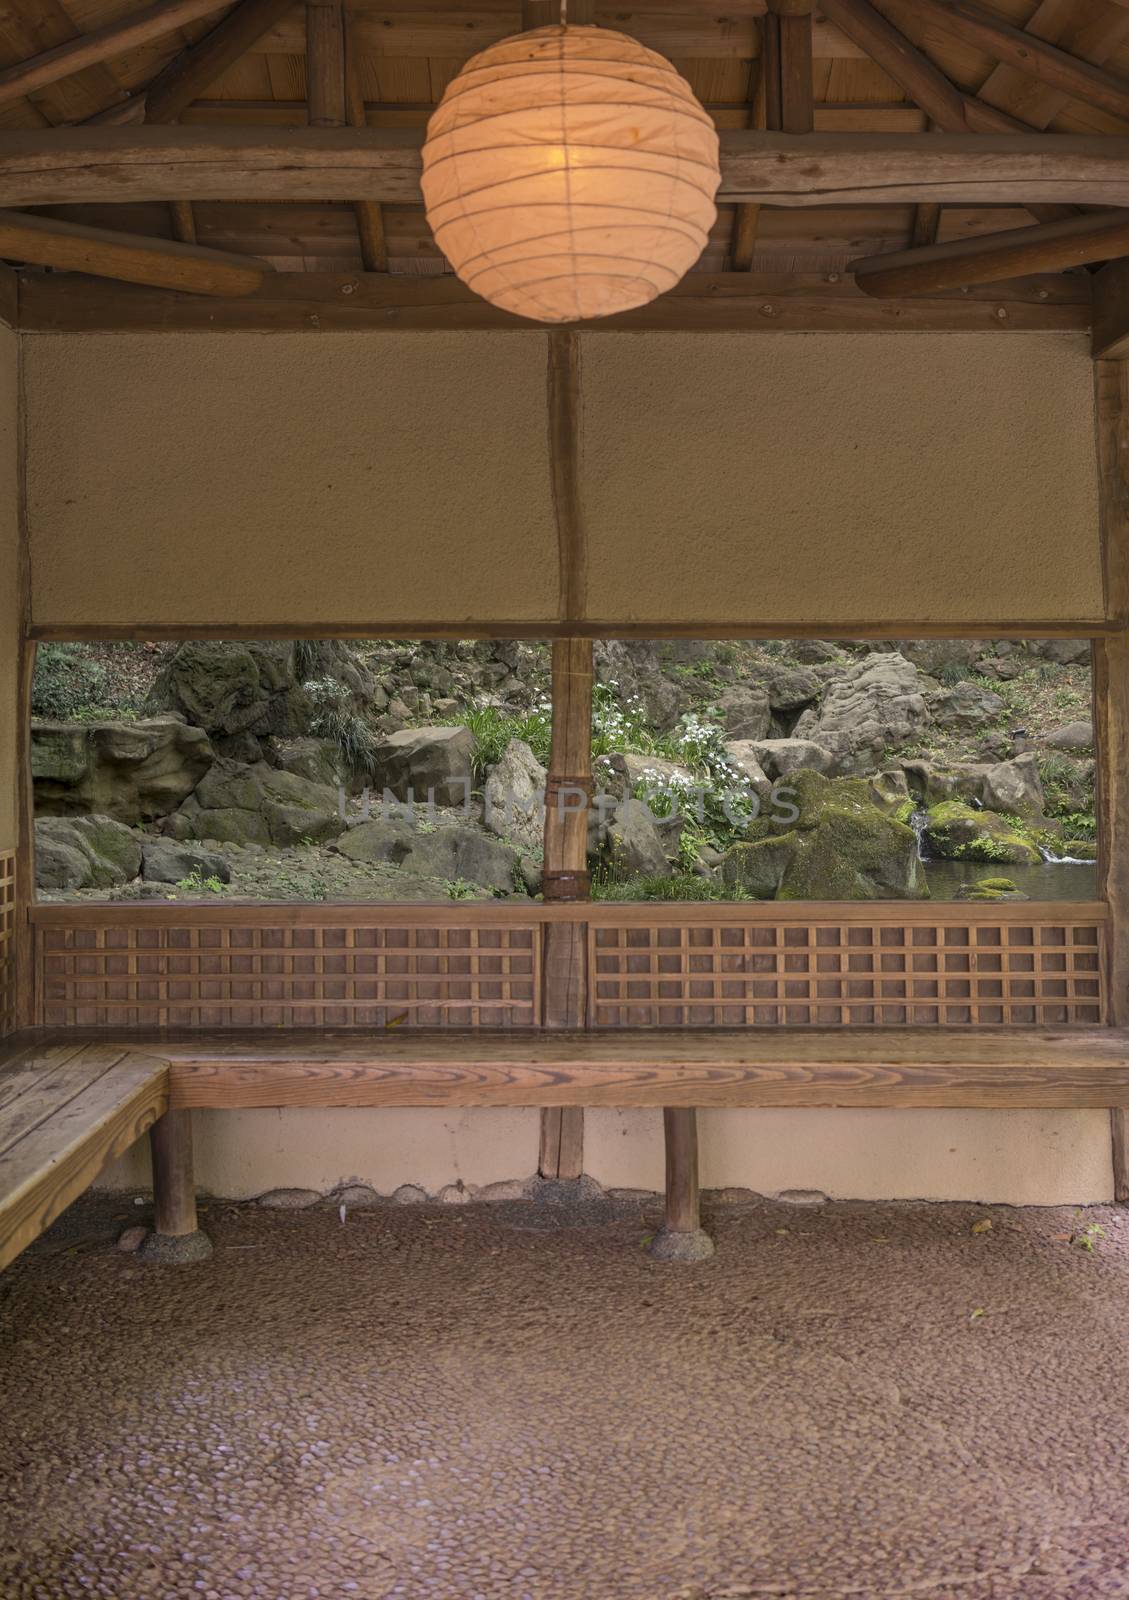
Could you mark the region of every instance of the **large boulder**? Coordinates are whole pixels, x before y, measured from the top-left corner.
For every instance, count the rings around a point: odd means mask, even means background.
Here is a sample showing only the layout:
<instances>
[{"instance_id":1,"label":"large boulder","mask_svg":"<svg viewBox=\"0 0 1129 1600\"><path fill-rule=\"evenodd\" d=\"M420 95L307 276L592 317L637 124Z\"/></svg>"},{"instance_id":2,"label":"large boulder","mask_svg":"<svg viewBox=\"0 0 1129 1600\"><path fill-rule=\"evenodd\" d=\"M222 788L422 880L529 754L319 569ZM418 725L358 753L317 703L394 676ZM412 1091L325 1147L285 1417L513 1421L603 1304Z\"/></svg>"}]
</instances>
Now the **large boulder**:
<instances>
[{"instance_id":1,"label":"large boulder","mask_svg":"<svg viewBox=\"0 0 1129 1600\"><path fill-rule=\"evenodd\" d=\"M1093 742L1093 725L1090 720L1077 720L1062 725L1043 736L1042 743L1051 749L1064 752L1074 752L1091 749Z\"/></svg>"},{"instance_id":2,"label":"large boulder","mask_svg":"<svg viewBox=\"0 0 1129 1600\"><path fill-rule=\"evenodd\" d=\"M779 667L769 675L767 682L767 692L771 711L787 715L801 711L818 700L823 691L823 679L809 666L793 668ZM758 737L755 733L744 737Z\"/></svg>"},{"instance_id":3,"label":"large boulder","mask_svg":"<svg viewBox=\"0 0 1129 1600\"><path fill-rule=\"evenodd\" d=\"M36 819L35 827L36 878L38 887L47 890L65 890L108 887L127 883L138 875L142 861L142 842L140 837L123 824L106 816L50 817Z\"/></svg>"},{"instance_id":4,"label":"large boulder","mask_svg":"<svg viewBox=\"0 0 1129 1600\"><path fill-rule=\"evenodd\" d=\"M750 741L750 748L766 775L774 779L781 778L801 770L807 770L824 773L832 767L834 758L828 749L810 739L794 737L789 739Z\"/></svg>"},{"instance_id":5,"label":"large boulder","mask_svg":"<svg viewBox=\"0 0 1129 1600\"><path fill-rule=\"evenodd\" d=\"M867 779L830 779L810 769L798 773L777 795L787 796L787 805L753 825L761 837L729 848L717 869L722 881L755 897L804 900L848 900L919 897L926 892L913 830L887 814Z\"/></svg>"},{"instance_id":6,"label":"large boulder","mask_svg":"<svg viewBox=\"0 0 1129 1600\"><path fill-rule=\"evenodd\" d=\"M179 884L188 879L195 878L200 880L215 879L222 883L230 882L232 874L230 864L223 856L191 844L179 844L166 838L143 842L141 875L148 882Z\"/></svg>"},{"instance_id":7,"label":"large boulder","mask_svg":"<svg viewBox=\"0 0 1129 1600\"><path fill-rule=\"evenodd\" d=\"M607 829L607 839L610 862L614 872L624 877L666 875L670 865L666 845L648 806L641 800L626 798L620 802Z\"/></svg>"},{"instance_id":8,"label":"large boulder","mask_svg":"<svg viewBox=\"0 0 1129 1600\"><path fill-rule=\"evenodd\" d=\"M373 755L374 782L404 802L411 799L417 804L433 803L441 808L465 805L473 788L476 741L466 726L430 726L402 729L377 742Z\"/></svg>"},{"instance_id":9,"label":"large boulder","mask_svg":"<svg viewBox=\"0 0 1129 1600\"><path fill-rule=\"evenodd\" d=\"M1028 640L1024 641L1026 651L1032 656L1060 665L1080 665L1089 666L1091 661L1091 647L1089 639L1062 639Z\"/></svg>"},{"instance_id":10,"label":"large boulder","mask_svg":"<svg viewBox=\"0 0 1129 1600\"><path fill-rule=\"evenodd\" d=\"M545 770L527 743L516 738L510 740L500 759L489 772L484 788L484 819L486 827L494 834L531 852L536 852L543 847ZM574 806L579 803L566 796L567 803Z\"/></svg>"},{"instance_id":11,"label":"large boulder","mask_svg":"<svg viewBox=\"0 0 1129 1600\"><path fill-rule=\"evenodd\" d=\"M927 813L923 839L928 854L940 858L1016 864L1037 864L1042 858L1040 850L1024 832L1007 819L990 811L976 809L956 800L948 800L931 807Z\"/></svg>"},{"instance_id":12,"label":"large boulder","mask_svg":"<svg viewBox=\"0 0 1129 1600\"><path fill-rule=\"evenodd\" d=\"M335 788L348 783L352 775L341 745L332 740L310 736L271 741L272 764L279 769L314 783Z\"/></svg>"},{"instance_id":13,"label":"large boulder","mask_svg":"<svg viewBox=\"0 0 1129 1600\"><path fill-rule=\"evenodd\" d=\"M177 711L188 723L207 730L220 753L227 755L257 754L253 744L267 735L293 739L313 732L328 700L363 715L376 708L383 695L347 645L338 641L261 641L192 641L181 645L163 666L148 699L152 709Z\"/></svg>"},{"instance_id":14,"label":"large boulder","mask_svg":"<svg viewBox=\"0 0 1129 1600\"><path fill-rule=\"evenodd\" d=\"M955 678L965 679L972 672L983 648L983 642L979 640L939 639L918 639L898 642L898 651L923 673L931 677L951 682Z\"/></svg>"},{"instance_id":15,"label":"large boulder","mask_svg":"<svg viewBox=\"0 0 1129 1600\"><path fill-rule=\"evenodd\" d=\"M472 827L456 824L439 826L425 831L400 818L375 819L354 826L334 844L337 851L351 859L394 866L413 876L441 880L448 884L471 884L502 896L515 894L522 883L519 852Z\"/></svg>"},{"instance_id":16,"label":"large boulder","mask_svg":"<svg viewBox=\"0 0 1129 1600\"><path fill-rule=\"evenodd\" d=\"M166 816L184 801L214 762L215 755L206 733L170 715L134 722L75 723L33 722L31 729L31 760L36 812L40 815L104 815L125 823L147 822Z\"/></svg>"},{"instance_id":17,"label":"large boulder","mask_svg":"<svg viewBox=\"0 0 1129 1600\"><path fill-rule=\"evenodd\" d=\"M1001 697L982 685L965 679L948 688L942 688L929 692L925 698L927 707L935 725L945 729L966 730L977 730L1001 716L1006 711L1006 704Z\"/></svg>"},{"instance_id":18,"label":"large boulder","mask_svg":"<svg viewBox=\"0 0 1129 1600\"><path fill-rule=\"evenodd\" d=\"M991 765L985 774L981 802L986 809L1026 817L1040 817L1045 810L1045 798L1035 755L1028 753L1015 758Z\"/></svg>"},{"instance_id":19,"label":"large boulder","mask_svg":"<svg viewBox=\"0 0 1129 1600\"><path fill-rule=\"evenodd\" d=\"M768 692L760 685L740 685L723 690L716 703L716 709L728 738L743 741L763 739L769 733L772 717L772 709Z\"/></svg>"},{"instance_id":20,"label":"large boulder","mask_svg":"<svg viewBox=\"0 0 1129 1600\"><path fill-rule=\"evenodd\" d=\"M250 766L222 758L218 760L188 799L164 824L165 833L176 840L214 840L239 844L254 843L279 846L327 842L345 831L338 790L271 767L262 762Z\"/></svg>"},{"instance_id":21,"label":"large boulder","mask_svg":"<svg viewBox=\"0 0 1129 1600\"><path fill-rule=\"evenodd\" d=\"M596 640L594 647L594 665L597 681L611 688L624 704L635 704L643 713L649 726L664 732L674 727L689 704L689 696L684 688L667 675L657 645L648 641ZM667 657L681 645L696 648L691 641L674 641L671 645L662 647Z\"/></svg>"},{"instance_id":22,"label":"large boulder","mask_svg":"<svg viewBox=\"0 0 1129 1600\"><path fill-rule=\"evenodd\" d=\"M869 653L830 683L819 707L803 712L792 731L794 738L810 740L830 753L830 771L840 774L861 774L881 766L886 751L915 737L929 720L922 679L916 667L897 652Z\"/></svg>"}]
</instances>

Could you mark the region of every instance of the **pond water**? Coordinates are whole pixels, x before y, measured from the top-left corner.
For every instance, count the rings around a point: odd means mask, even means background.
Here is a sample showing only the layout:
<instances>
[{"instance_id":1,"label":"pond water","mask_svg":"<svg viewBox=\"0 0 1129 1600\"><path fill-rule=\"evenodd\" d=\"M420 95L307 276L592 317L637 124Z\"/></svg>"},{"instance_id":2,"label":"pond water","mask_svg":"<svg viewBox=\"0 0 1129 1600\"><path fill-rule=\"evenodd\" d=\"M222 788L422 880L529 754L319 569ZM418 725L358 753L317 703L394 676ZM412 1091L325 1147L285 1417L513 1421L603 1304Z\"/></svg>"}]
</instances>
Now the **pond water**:
<instances>
[{"instance_id":1,"label":"pond water","mask_svg":"<svg viewBox=\"0 0 1129 1600\"><path fill-rule=\"evenodd\" d=\"M922 862L932 900L953 900L962 886L986 877L1005 877L1014 882L1017 888L1033 900L1056 901L1084 901L1098 898L1097 863L1044 862L1034 865L996 865L989 863L936 859Z\"/></svg>"}]
</instances>

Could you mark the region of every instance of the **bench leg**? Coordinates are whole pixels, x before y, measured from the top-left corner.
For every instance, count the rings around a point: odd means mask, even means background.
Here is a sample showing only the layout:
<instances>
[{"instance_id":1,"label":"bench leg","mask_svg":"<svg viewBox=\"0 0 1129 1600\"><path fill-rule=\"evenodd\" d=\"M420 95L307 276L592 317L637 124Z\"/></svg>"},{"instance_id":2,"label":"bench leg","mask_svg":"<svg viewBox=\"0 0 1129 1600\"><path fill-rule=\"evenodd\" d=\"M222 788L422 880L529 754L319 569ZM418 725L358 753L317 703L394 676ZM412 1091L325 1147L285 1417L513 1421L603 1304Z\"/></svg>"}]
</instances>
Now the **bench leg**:
<instances>
[{"instance_id":1,"label":"bench leg","mask_svg":"<svg viewBox=\"0 0 1129 1600\"><path fill-rule=\"evenodd\" d=\"M696 1109L665 1108L663 1112L665 1148L666 1186L666 1206L664 1227L650 1244L650 1254L657 1259L672 1261L700 1261L714 1255L714 1244L700 1226Z\"/></svg>"},{"instance_id":2,"label":"bench leg","mask_svg":"<svg viewBox=\"0 0 1129 1600\"><path fill-rule=\"evenodd\" d=\"M149 1259L170 1264L182 1264L206 1259L212 1255L211 1241L198 1227L193 1166L191 1112L187 1110L169 1110L150 1129L154 1192L154 1230L142 1247L142 1254Z\"/></svg>"}]
</instances>

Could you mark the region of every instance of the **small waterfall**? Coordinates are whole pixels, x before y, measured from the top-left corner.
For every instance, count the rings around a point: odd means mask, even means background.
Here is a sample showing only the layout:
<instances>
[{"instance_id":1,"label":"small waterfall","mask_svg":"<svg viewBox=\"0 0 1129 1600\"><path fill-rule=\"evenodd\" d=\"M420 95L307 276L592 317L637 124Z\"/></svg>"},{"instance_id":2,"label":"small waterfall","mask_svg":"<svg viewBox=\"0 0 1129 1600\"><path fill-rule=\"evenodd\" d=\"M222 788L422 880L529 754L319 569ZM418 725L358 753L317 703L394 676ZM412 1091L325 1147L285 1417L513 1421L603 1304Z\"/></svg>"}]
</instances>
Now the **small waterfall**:
<instances>
[{"instance_id":1,"label":"small waterfall","mask_svg":"<svg viewBox=\"0 0 1129 1600\"><path fill-rule=\"evenodd\" d=\"M918 809L912 812L908 820L910 826L914 833L917 845L918 860L924 862L928 860L924 848L924 835L927 822L927 813L925 809Z\"/></svg>"},{"instance_id":2,"label":"small waterfall","mask_svg":"<svg viewBox=\"0 0 1129 1600\"><path fill-rule=\"evenodd\" d=\"M1082 858L1078 858L1066 855L1056 855L1047 847L1040 845L1039 849L1045 864L1059 865L1064 864L1094 866L1095 862Z\"/></svg>"}]
</instances>

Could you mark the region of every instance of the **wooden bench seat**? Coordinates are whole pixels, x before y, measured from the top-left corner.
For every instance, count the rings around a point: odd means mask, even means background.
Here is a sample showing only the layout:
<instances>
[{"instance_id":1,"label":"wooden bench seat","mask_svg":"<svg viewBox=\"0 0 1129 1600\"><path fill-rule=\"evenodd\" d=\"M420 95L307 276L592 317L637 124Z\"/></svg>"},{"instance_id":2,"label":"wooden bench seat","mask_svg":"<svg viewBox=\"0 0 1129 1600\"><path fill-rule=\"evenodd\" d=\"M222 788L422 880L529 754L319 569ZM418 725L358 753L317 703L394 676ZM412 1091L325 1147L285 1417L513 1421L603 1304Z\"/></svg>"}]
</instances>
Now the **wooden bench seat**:
<instances>
[{"instance_id":1,"label":"wooden bench seat","mask_svg":"<svg viewBox=\"0 0 1129 1600\"><path fill-rule=\"evenodd\" d=\"M126 1045L71 1043L50 1046L32 1045L0 1059L0 1269L7 1264L93 1182L106 1164L124 1151L168 1110L169 1067L166 1059Z\"/></svg>"},{"instance_id":2,"label":"wooden bench seat","mask_svg":"<svg viewBox=\"0 0 1129 1600\"><path fill-rule=\"evenodd\" d=\"M93 1181L104 1165L149 1127L153 1144L157 1235L175 1239L197 1238L189 1114L194 1108L504 1106L655 1107L664 1110L668 1157L668 1232L697 1232L696 1109L703 1107L816 1107L1129 1108L1129 1029L926 1029L744 1029L384 1031L283 1030L46 1035L0 1059L0 1267L7 1263Z\"/></svg>"},{"instance_id":3,"label":"wooden bench seat","mask_svg":"<svg viewBox=\"0 0 1129 1600\"><path fill-rule=\"evenodd\" d=\"M378 1106L797 1107L1129 1107L1129 1030L1117 1029L932 1029L688 1029L613 1031L395 1031L366 1033L288 1030L141 1036L170 1062L170 1104L174 1107Z\"/></svg>"}]
</instances>

